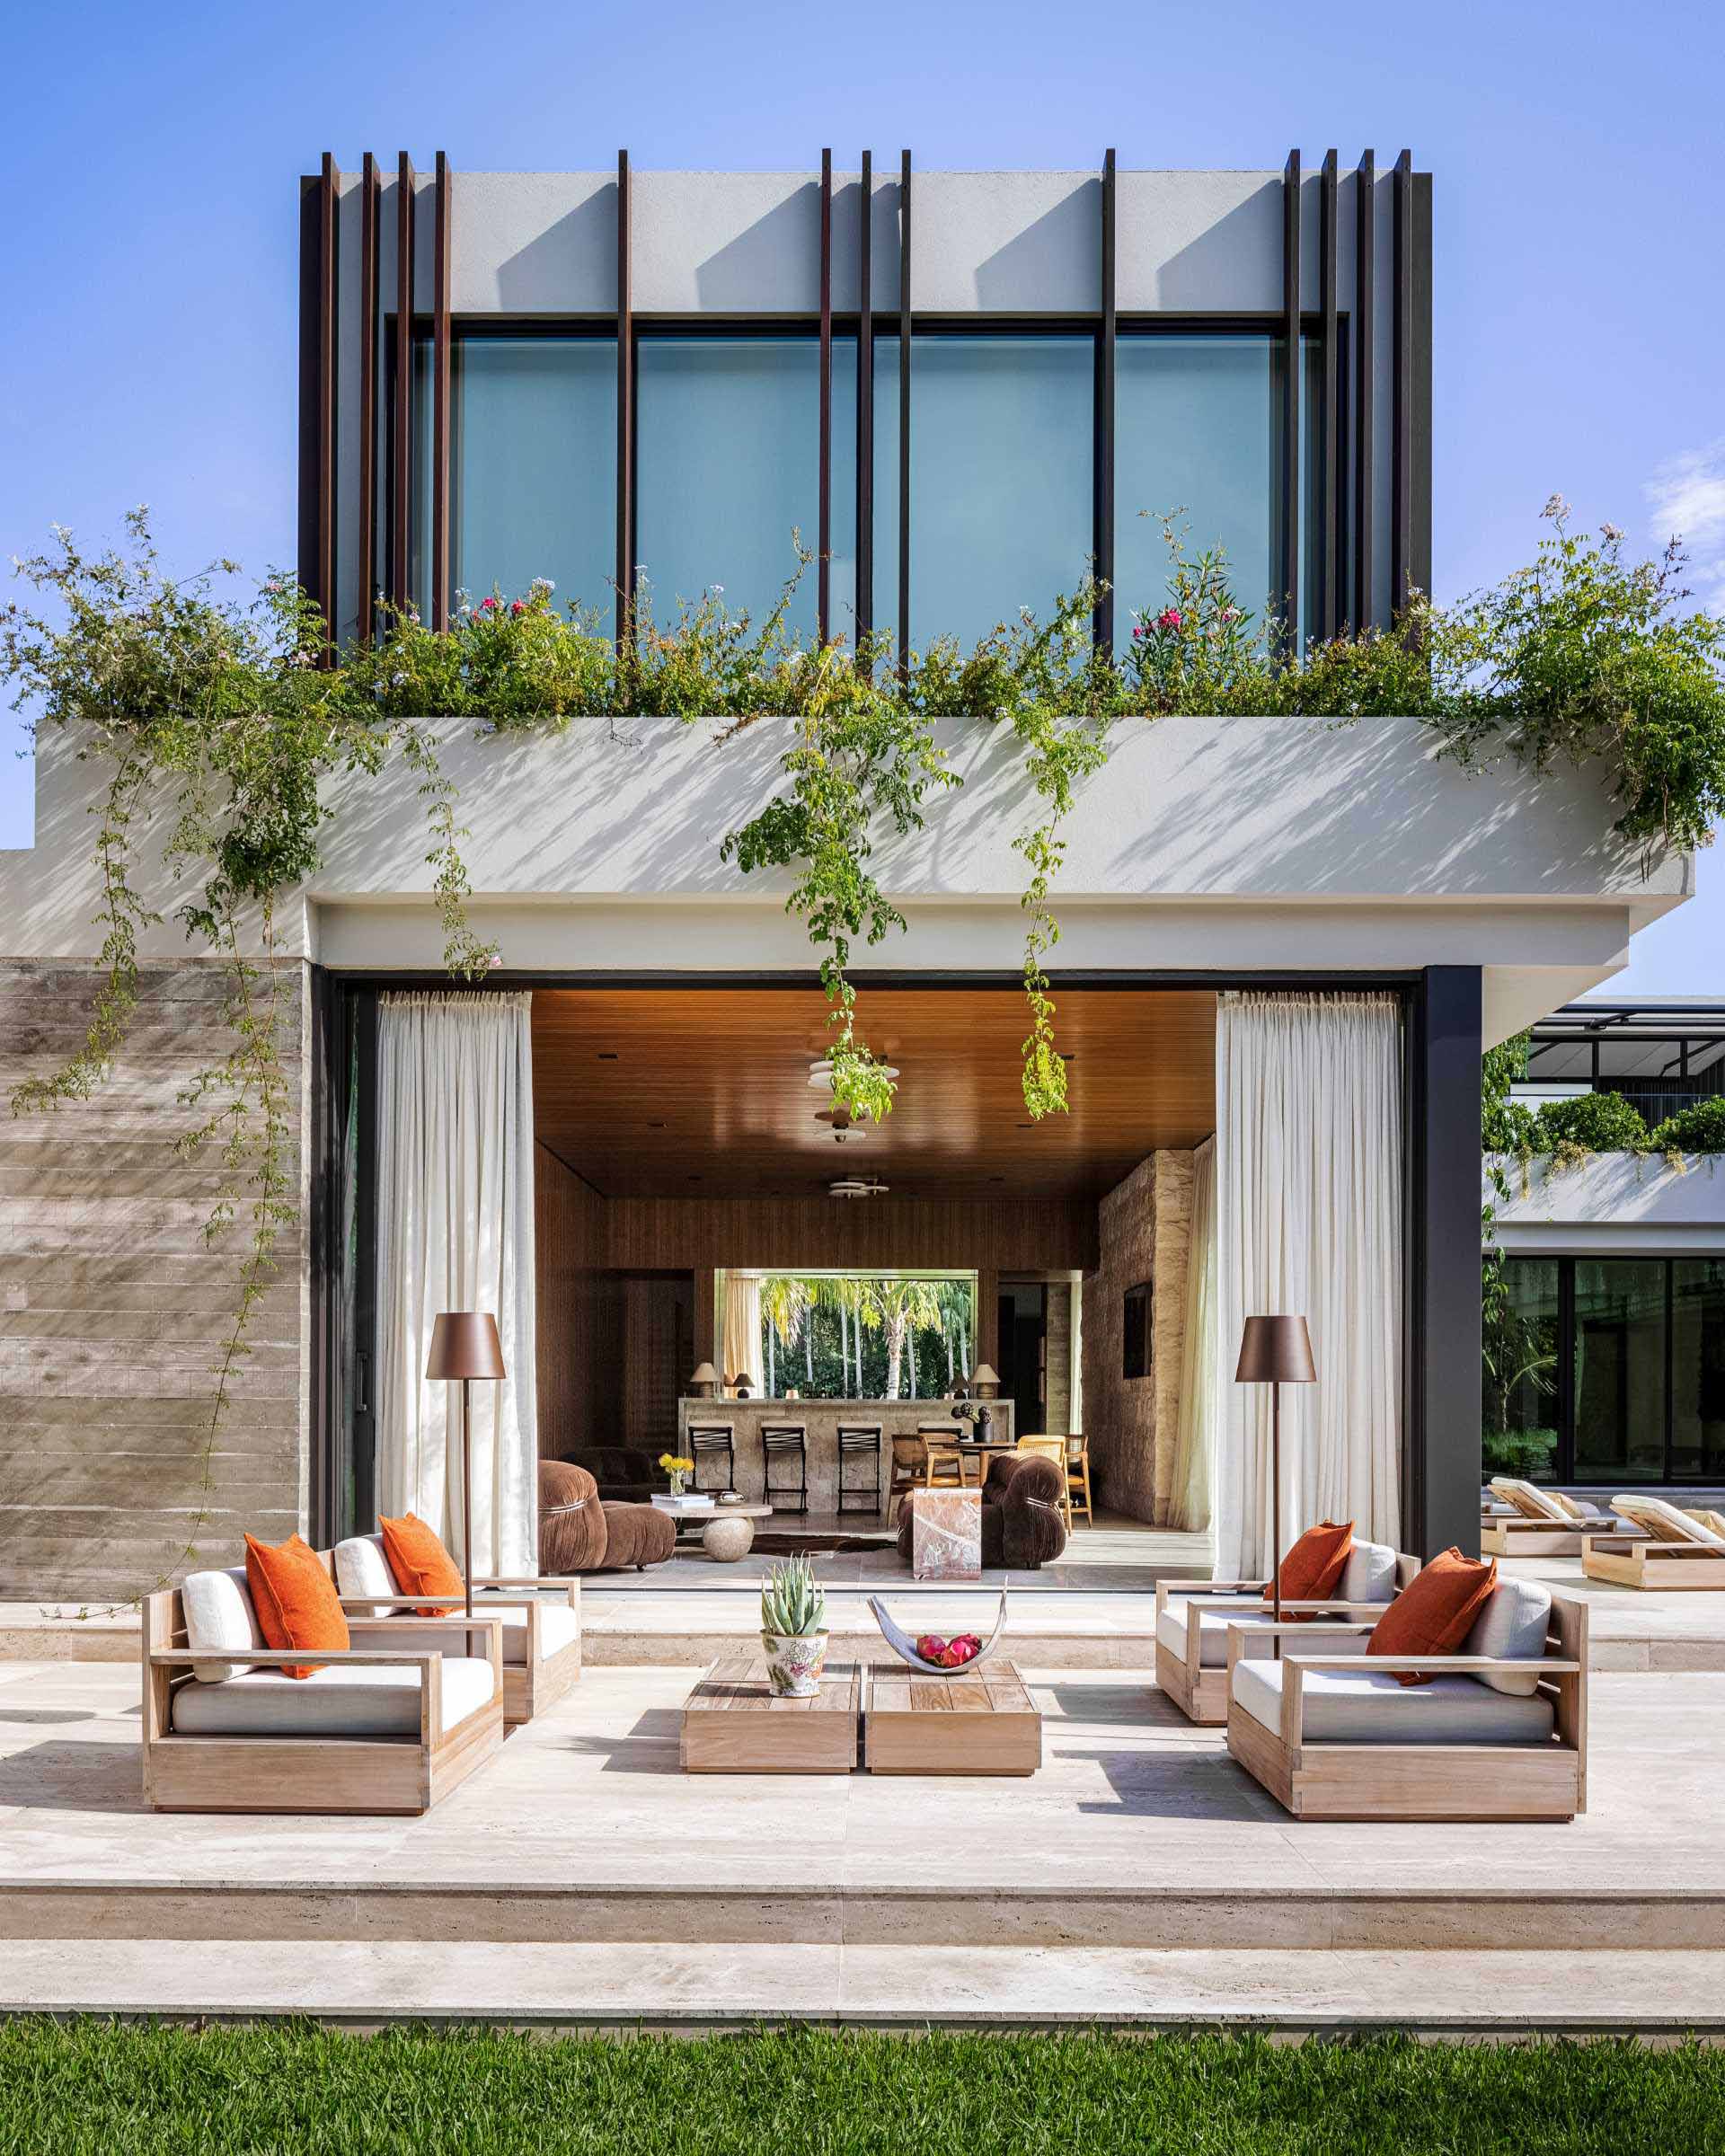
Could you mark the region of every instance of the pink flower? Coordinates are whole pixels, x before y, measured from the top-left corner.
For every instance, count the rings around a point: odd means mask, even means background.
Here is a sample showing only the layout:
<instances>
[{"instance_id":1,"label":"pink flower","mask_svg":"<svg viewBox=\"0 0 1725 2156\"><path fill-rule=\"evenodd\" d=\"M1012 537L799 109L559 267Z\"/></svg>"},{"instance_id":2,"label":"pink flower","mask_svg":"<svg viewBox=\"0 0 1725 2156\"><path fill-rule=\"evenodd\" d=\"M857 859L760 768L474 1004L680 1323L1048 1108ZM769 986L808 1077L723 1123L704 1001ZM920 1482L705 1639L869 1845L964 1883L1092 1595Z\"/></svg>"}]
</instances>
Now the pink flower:
<instances>
[{"instance_id":1,"label":"pink flower","mask_svg":"<svg viewBox=\"0 0 1725 2156\"><path fill-rule=\"evenodd\" d=\"M1141 624L1133 628L1132 633L1133 639L1141 639L1145 632Z\"/></svg>"},{"instance_id":2,"label":"pink flower","mask_svg":"<svg viewBox=\"0 0 1725 2156\"><path fill-rule=\"evenodd\" d=\"M526 610L525 603L518 598L511 603L510 609L511 614L518 616Z\"/></svg>"},{"instance_id":3,"label":"pink flower","mask_svg":"<svg viewBox=\"0 0 1725 2156\"><path fill-rule=\"evenodd\" d=\"M1222 609L1219 617L1220 621L1225 623L1231 623L1240 618L1239 610L1232 606L1228 606Z\"/></svg>"},{"instance_id":4,"label":"pink flower","mask_svg":"<svg viewBox=\"0 0 1725 2156\"><path fill-rule=\"evenodd\" d=\"M1159 630L1166 633L1177 632L1182 626L1183 617L1180 609L1172 606L1164 609L1158 616L1156 625Z\"/></svg>"},{"instance_id":5,"label":"pink flower","mask_svg":"<svg viewBox=\"0 0 1725 2156\"><path fill-rule=\"evenodd\" d=\"M482 609L493 609L497 606L498 602L495 596L491 596L484 599L482 603Z\"/></svg>"}]
</instances>

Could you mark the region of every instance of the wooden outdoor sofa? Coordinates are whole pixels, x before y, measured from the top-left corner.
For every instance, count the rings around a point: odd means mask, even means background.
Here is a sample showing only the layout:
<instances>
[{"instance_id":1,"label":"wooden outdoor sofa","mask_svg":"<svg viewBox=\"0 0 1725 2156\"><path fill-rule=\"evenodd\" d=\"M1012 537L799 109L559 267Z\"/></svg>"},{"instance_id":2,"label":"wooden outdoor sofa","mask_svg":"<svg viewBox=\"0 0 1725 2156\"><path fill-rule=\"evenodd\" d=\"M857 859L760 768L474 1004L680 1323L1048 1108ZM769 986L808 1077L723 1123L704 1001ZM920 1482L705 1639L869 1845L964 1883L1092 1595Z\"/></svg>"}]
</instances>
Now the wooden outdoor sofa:
<instances>
[{"instance_id":1,"label":"wooden outdoor sofa","mask_svg":"<svg viewBox=\"0 0 1725 2156\"><path fill-rule=\"evenodd\" d=\"M476 1577L473 1581L475 1619L496 1620L501 1627L504 1723L512 1727L528 1722L571 1690L581 1673L579 1580L572 1577L526 1578ZM389 1568L381 1535L353 1536L320 1555L332 1573L342 1607L352 1624L370 1616L381 1624L394 1623L402 1613L436 1607L456 1620L423 1619L422 1643L459 1654L463 1596L419 1595L406 1602Z\"/></svg>"},{"instance_id":2,"label":"wooden outdoor sofa","mask_svg":"<svg viewBox=\"0 0 1725 2156\"><path fill-rule=\"evenodd\" d=\"M1337 1821L1567 1820L1586 1810L1588 1625L1585 1605L1530 1581L1501 1577L1458 1656L1366 1657L1369 1622L1314 1622L1278 1628L1234 1624L1229 1633L1227 1744L1233 1757L1297 1819ZM1402 1686L1394 1673L1417 1669L1434 1677L1429 1685Z\"/></svg>"},{"instance_id":3,"label":"wooden outdoor sofa","mask_svg":"<svg viewBox=\"0 0 1725 2156\"><path fill-rule=\"evenodd\" d=\"M1228 1719L1227 1637L1231 1625L1269 1626L1273 1612L1265 1598L1266 1580L1172 1580L1156 1584L1155 1664L1158 1686L1190 1720L1204 1726L1222 1726ZM1284 1613L1374 1619L1419 1572L1421 1560L1383 1545L1356 1541L1336 1595L1322 1602L1282 1602Z\"/></svg>"},{"instance_id":4,"label":"wooden outdoor sofa","mask_svg":"<svg viewBox=\"0 0 1725 2156\"><path fill-rule=\"evenodd\" d=\"M1610 1512L1519 1478L1496 1477L1489 1486L1494 1495L1508 1509L1482 1520L1481 1553L1490 1557L1579 1556L1586 1534L1624 1532L1622 1522Z\"/></svg>"},{"instance_id":5,"label":"wooden outdoor sofa","mask_svg":"<svg viewBox=\"0 0 1725 2156\"><path fill-rule=\"evenodd\" d=\"M243 1568L190 1575L182 1586L146 1596L142 1617L142 1766L144 1799L158 1811L315 1814L421 1814L495 1754L503 1742L504 1677L500 1624L495 1618L456 1626L464 1652L443 1651L452 1629L447 1619L402 1618L350 1627L350 1647L343 1651L273 1650L263 1646ZM288 1678L284 1668L316 1664L308 1678Z\"/></svg>"},{"instance_id":6,"label":"wooden outdoor sofa","mask_svg":"<svg viewBox=\"0 0 1725 2156\"><path fill-rule=\"evenodd\" d=\"M1625 1533L1588 1535L1582 1544L1582 1570L1587 1578L1636 1589L1725 1590L1725 1517L1712 1512L1689 1513L1656 1496L1624 1494L1613 1499L1613 1507L1640 1535Z\"/></svg>"}]
</instances>

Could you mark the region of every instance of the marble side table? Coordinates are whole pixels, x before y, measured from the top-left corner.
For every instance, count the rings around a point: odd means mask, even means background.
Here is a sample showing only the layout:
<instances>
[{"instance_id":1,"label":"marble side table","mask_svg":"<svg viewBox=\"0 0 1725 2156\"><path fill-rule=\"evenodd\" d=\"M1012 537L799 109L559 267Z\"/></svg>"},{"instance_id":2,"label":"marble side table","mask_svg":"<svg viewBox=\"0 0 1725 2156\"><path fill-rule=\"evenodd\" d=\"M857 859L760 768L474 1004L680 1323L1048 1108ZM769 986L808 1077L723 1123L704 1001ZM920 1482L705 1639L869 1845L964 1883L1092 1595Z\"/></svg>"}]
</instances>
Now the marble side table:
<instances>
[{"instance_id":1,"label":"marble side table","mask_svg":"<svg viewBox=\"0 0 1725 2156\"><path fill-rule=\"evenodd\" d=\"M981 1489L919 1489L909 1494L912 1509L912 1572L917 1580L975 1581L981 1573Z\"/></svg>"}]
</instances>

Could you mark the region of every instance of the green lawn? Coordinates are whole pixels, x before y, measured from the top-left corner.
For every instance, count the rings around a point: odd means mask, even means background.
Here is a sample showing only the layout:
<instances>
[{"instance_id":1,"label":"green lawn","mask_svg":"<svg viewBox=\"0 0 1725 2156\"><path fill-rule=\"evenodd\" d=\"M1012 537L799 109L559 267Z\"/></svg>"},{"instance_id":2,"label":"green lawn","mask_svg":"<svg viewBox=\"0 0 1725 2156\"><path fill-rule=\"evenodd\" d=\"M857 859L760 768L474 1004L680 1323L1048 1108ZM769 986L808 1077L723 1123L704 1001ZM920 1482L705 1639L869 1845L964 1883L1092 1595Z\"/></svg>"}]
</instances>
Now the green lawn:
<instances>
[{"instance_id":1,"label":"green lawn","mask_svg":"<svg viewBox=\"0 0 1725 2156\"><path fill-rule=\"evenodd\" d=\"M772 2156L994 2156L995 2152L1164 2152L1184 2156L1376 2156L1377 2152L1677 2156L1725 2149L1725 2052L1601 2043L1501 2047L1415 2044L1393 2037L1275 2046L1253 2037L976 2036L937 2034L911 2038L816 2032L682 2040L538 2040L483 2033L399 2032L363 2038L294 2024L191 2029L28 2021L0 2023L0 2152L50 2156L316 2150L335 2156L603 2151L619 2156L770 2152Z\"/></svg>"}]
</instances>

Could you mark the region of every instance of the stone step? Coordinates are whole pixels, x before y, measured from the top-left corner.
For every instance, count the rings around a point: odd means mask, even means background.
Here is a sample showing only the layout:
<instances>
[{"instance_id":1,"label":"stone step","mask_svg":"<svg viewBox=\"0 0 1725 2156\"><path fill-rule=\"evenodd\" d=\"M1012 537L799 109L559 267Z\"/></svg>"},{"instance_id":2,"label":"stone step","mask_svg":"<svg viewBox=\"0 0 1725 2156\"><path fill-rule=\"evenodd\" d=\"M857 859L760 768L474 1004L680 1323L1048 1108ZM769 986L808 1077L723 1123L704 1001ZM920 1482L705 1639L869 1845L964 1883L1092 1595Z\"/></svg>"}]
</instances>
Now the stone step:
<instances>
[{"instance_id":1,"label":"stone step","mask_svg":"<svg viewBox=\"0 0 1725 2156\"><path fill-rule=\"evenodd\" d=\"M1725 1953L1725 1889L1639 1889L1632 1886L1388 1886L1369 1891L1271 1883L1202 1886L966 1886L783 1885L657 1878L613 1885L565 1877L451 1884L447 1880L241 1883L217 1871L207 1879L0 1878L0 1939L19 1943L47 1938L93 1942L407 1940L444 1947L709 1943L729 1950L782 1944L823 1949L903 1947L922 1949L1281 1951L1612 1951L1625 1940L1646 1951Z\"/></svg>"},{"instance_id":2,"label":"stone step","mask_svg":"<svg viewBox=\"0 0 1725 2156\"><path fill-rule=\"evenodd\" d=\"M8 1949L0 1978L0 2013L39 2011L232 2020L296 2014L360 2029L403 2020L481 2021L541 2031L635 2028L697 2034L791 2021L873 2028L1230 2025L1296 2034L1402 2027L1434 2036L1517 2037L1531 2033L1725 2034L1725 1952L1645 1950L1219 1950L767 1943L640 1942L440 1945L429 1952L423 1940L247 1940L225 1955L201 1938L120 1942L45 1936Z\"/></svg>"}]
</instances>

